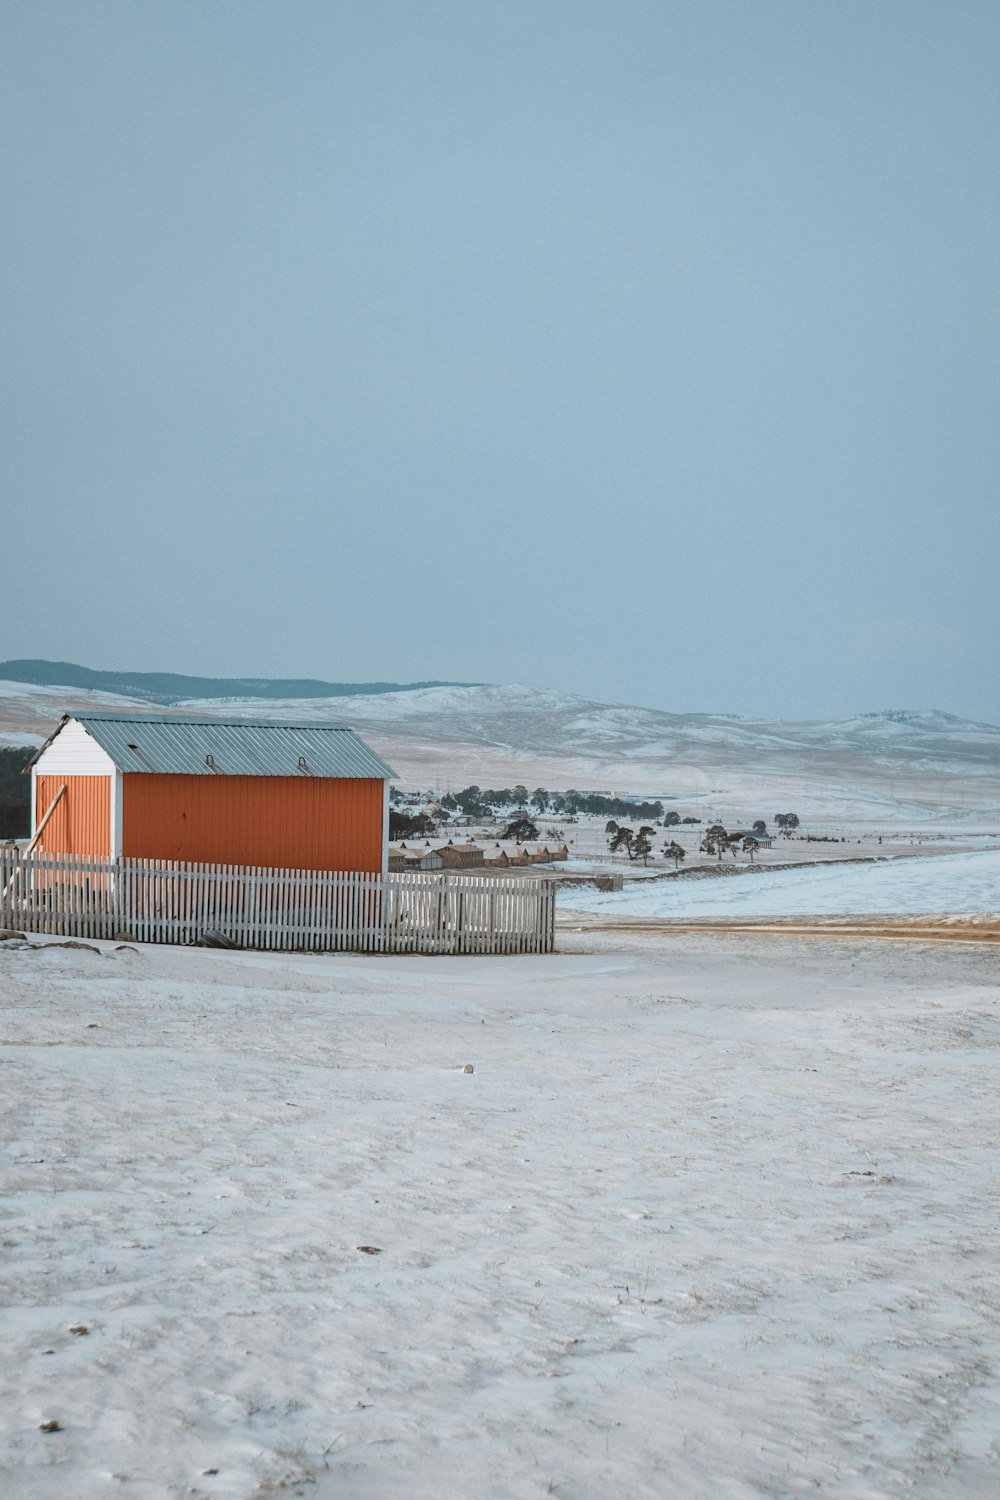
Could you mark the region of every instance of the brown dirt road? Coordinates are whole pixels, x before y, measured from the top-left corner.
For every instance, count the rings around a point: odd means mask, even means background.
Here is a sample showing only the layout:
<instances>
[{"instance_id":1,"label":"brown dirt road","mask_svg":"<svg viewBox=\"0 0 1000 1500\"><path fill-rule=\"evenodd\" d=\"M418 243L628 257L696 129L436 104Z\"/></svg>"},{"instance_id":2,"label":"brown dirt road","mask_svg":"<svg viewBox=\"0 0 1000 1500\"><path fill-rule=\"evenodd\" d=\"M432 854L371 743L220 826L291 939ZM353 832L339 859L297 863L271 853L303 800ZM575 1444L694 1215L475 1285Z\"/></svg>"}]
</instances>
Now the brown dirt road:
<instances>
[{"instance_id":1,"label":"brown dirt road","mask_svg":"<svg viewBox=\"0 0 1000 1500\"><path fill-rule=\"evenodd\" d=\"M557 915L557 932L670 934L693 933L716 935L758 935L802 937L908 939L922 941L1000 943L1000 914L907 916L877 915L863 918L853 917L763 918L740 920L725 919L693 921L623 917L612 921L584 913L564 910Z\"/></svg>"}]
</instances>

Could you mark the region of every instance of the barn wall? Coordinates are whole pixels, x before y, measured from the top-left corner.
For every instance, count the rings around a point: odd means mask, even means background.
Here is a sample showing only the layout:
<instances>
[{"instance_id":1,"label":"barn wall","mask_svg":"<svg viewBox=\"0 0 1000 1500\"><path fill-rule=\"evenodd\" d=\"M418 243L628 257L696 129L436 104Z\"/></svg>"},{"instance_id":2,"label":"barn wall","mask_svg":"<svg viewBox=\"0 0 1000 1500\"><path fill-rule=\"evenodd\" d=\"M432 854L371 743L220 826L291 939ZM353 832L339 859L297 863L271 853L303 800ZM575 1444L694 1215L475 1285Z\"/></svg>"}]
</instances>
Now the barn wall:
<instances>
[{"instance_id":1,"label":"barn wall","mask_svg":"<svg viewBox=\"0 0 1000 1500\"><path fill-rule=\"evenodd\" d=\"M293 868L380 872L383 858L383 784L382 780L293 777L186 776L128 773L122 777L122 854L127 857Z\"/></svg>"},{"instance_id":2,"label":"barn wall","mask_svg":"<svg viewBox=\"0 0 1000 1500\"><path fill-rule=\"evenodd\" d=\"M111 775L74 775L60 774L42 775L35 773L35 827L44 817L61 785L66 784L67 790L45 828L38 847L42 852L107 857L111 854Z\"/></svg>"}]
</instances>

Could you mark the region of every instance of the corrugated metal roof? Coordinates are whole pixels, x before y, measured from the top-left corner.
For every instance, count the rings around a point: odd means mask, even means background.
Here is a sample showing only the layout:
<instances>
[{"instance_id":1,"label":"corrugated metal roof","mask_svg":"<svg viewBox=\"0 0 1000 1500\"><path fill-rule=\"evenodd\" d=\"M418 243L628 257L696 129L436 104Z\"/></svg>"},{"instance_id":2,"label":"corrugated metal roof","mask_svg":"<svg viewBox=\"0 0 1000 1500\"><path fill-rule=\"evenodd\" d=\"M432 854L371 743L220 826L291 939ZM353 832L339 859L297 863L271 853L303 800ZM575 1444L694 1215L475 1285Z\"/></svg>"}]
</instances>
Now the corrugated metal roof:
<instances>
[{"instance_id":1,"label":"corrugated metal roof","mask_svg":"<svg viewBox=\"0 0 1000 1500\"><path fill-rule=\"evenodd\" d=\"M350 729L342 725L300 725L274 721L226 720L203 718L76 714L69 716L81 723L122 772L198 775L234 775L284 777L310 775L323 778L393 779L397 774Z\"/></svg>"}]
</instances>

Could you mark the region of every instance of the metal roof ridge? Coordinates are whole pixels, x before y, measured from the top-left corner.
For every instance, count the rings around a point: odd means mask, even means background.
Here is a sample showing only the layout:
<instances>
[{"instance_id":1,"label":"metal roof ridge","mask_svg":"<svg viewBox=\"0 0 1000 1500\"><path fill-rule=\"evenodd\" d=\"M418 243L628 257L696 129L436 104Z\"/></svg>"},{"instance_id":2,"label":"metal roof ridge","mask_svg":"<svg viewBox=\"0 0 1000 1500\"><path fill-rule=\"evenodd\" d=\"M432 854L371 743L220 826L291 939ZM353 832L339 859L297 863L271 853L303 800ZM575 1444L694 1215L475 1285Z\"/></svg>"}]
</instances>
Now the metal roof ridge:
<instances>
[{"instance_id":1,"label":"metal roof ridge","mask_svg":"<svg viewBox=\"0 0 1000 1500\"><path fill-rule=\"evenodd\" d=\"M71 712L64 717L83 723L98 722L205 726L222 726L240 728L267 728L356 732L351 725L339 722L329 723L315 721L303 723L281 720L245 719L232 719L219 716L201 716L87 713Z\"/></svg>"}]
</instances>

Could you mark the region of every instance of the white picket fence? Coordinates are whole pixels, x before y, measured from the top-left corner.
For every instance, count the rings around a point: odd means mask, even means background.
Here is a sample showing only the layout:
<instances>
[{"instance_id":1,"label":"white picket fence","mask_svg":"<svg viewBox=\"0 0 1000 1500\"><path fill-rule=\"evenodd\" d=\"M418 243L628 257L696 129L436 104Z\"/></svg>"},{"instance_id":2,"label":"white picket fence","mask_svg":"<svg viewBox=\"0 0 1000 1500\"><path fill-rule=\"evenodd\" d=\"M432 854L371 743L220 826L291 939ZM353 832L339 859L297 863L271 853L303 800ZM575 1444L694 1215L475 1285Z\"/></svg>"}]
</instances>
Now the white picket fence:
<instances>
[{"instance_id":1,"label":"white picket fence","mask_svg":"<svg viewBox=\"0 0 1000 1500\"><path fill-rule=\"evenodd\" d=\"M0 927L72 937L190 945L214 932L243 948L288 951L503 954L551 952L554 945L555 881L535 878L426 873L373 874L290 870L146 860L115 860L20 852L0 847Z\"/></svg>"}]
</instances>

